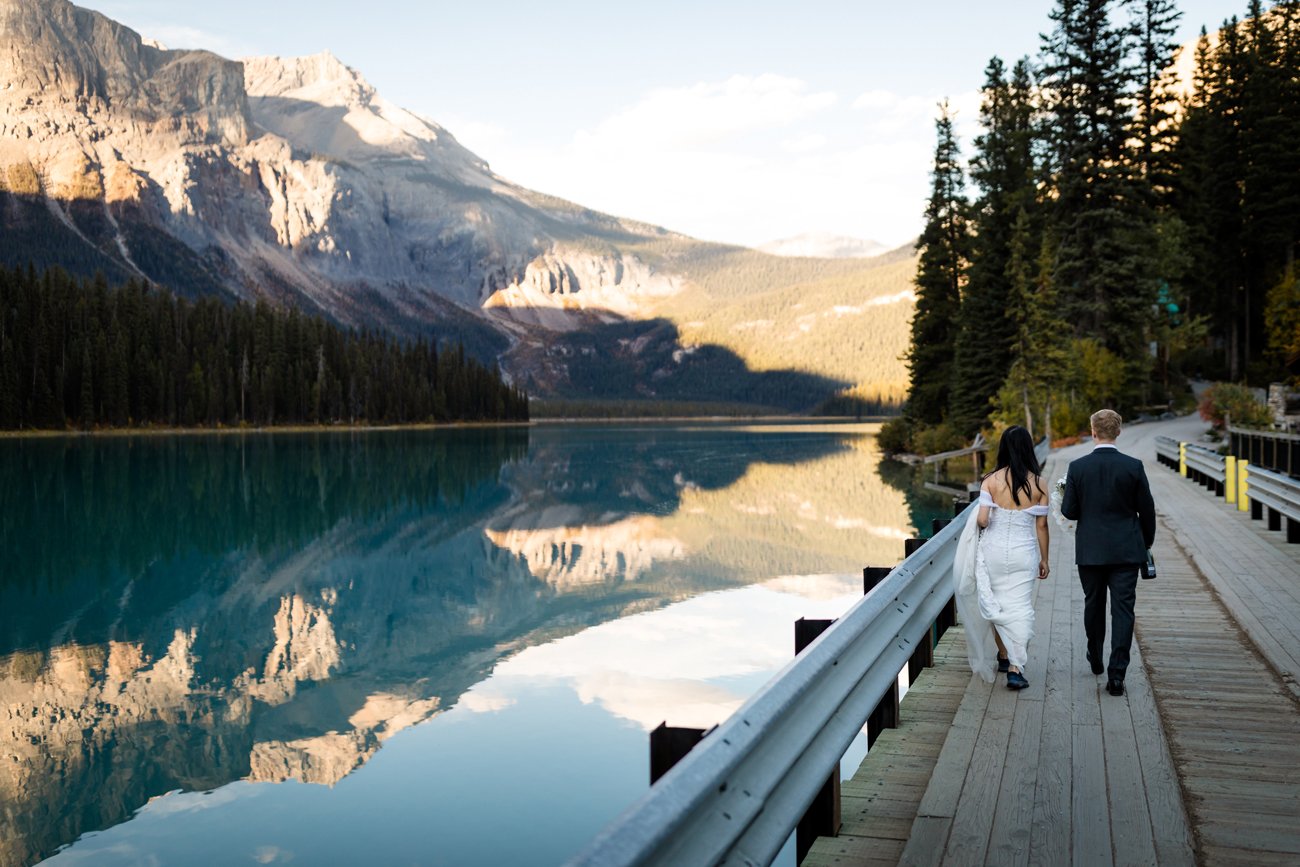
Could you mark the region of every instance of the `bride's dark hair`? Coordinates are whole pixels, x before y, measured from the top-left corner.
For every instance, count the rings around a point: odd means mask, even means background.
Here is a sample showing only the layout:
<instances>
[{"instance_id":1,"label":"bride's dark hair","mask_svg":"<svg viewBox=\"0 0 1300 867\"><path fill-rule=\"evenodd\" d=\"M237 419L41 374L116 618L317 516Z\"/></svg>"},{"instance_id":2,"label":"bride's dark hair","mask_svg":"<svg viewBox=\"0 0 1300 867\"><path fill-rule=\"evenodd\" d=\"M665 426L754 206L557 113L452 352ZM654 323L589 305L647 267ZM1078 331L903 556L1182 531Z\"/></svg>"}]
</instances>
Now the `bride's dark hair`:
<instances>
[{"instance_id":1,"label":"bride's dark hair","mask_svg":"<svg viewBox=\"0 0 1300 867\"><path fill-rule=\"evenodd\" d=\"M1020 426L1011 426L1004 431L1000 440L997 458L997 465L993 472L1008 468L1010 476L1010 490L1014 504L1020 506L1019 494L1022 490L1032 503L1034 497L1034 486L1030 479L1030 475L1037 477L1041 475L1041 468L1034 452L1034 446L1031 436L1027 430Z\"/></svg>"}]
</instances>

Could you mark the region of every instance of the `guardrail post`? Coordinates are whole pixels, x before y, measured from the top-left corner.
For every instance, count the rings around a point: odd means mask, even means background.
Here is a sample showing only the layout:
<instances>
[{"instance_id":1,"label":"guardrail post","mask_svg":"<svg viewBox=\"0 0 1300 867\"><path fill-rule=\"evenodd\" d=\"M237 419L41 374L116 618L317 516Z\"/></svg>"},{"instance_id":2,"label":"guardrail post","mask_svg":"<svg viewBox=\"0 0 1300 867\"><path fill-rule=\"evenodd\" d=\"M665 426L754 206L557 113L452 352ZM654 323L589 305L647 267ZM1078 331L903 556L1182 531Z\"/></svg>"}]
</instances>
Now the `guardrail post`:
<instances>
[{"instance_id":1,"label":"guardrail post","mask_svg":"<svg viewBox=\"0 0 1300 867\"><path fill-rule=\"evenodd\" d=\"M932 535L936 535L940 532L952 522L952 518L936 518L932 520Z\"/></svg>"},{"instance_id":2,"label":"guardrail post","mask_svg":"<svg viewBox=\"0 0 1300 867\"><path fill-rule=\"evenodd\" d=\"M1237 507L1239 511L1246 512L1250 507L1250 502L1248 494L1248 472L1250 465L1248 461L1244 460L1240 460L1237 464L1237 471L1238 475L1237 486Z\"/></svg>"},{"instance_id":3,"label":"guardrail post","mask_svg":"<svg viewBox=\"0 0 1300 867\"><path fill-rule=\"evenodd\" d=\"M972 502L968 500L964 501L954 497L953 500L953 516L954 518L960 515Z\"/></svg>"},{"instance_id":4,"label":"guardrail post","mask_svg":"<svg viewBox=\"0 0 1300 867\"><path fill-rule=\"evenodd\" d=\"M927 540L923 538L915 537L913 538L905 539L905 551L904 558L909 557L921 547L922 547Z\"/></svg>"},{"instance_id":5,"label":"guardrail post","mask_svg":"<svg viewBox=\"0 0 1300 867\"><path fill-rule=\"evenodd\" d=\"M890 567L877 567L869 566L863 568L863 589L864 595L870 592L888 575L891 570Z\"/></svg>"},{"instance_id":6,"label":"guardrail post","mask_svg":"<svg viewBox=\"0 0 1300 867\"><path fill-rule=\"evenodd\" d=\"M1236 500L1237 484L1237 479L1236 458L1232 455L1225 456L1225 475L1224 492L1225 502L1229 504L1235 504Z\"/></svg>"},{"instance_id":7,"label":"guardrail post","mask_svg":"<svg viewBox=\"0 0 1300 867\"><path fill-rule=\"evenodd\" d=\"M1188 473L1186 458L1186 442L1179 442L1179 472L1182 477L1187 477Z\"/></svg>"},{"instance_id":8,"label":"guardrail post","mask_svg":"<svg viewBox=\"0 0 1300 867\"><path fill-rule=\"evenodd\" d=\"M1267 508L1268 518L1268 522L1267 526L1270 531L1277 531L1282 529L1281 523L1282 517L1282 513L1270 507Z\"/></svg>"},{"instance_id":9,"label":"guardrail post","mask_svg":"<svg viewBox=\"0 0 1300 867\"><path fill-rule=\"evenodd\" d=\"M1288 517L1287 522L1287 542L1293 544L1300 543L1300 521Z\"/></svg>"},{"instance_id":10,"label":"guardrail post","mask_svg":"<svg viewBox=\"0 0 1300 867\"><path fill-rule=\"evenodd\" d=\"M650 784L653 785L692 749L707 734L705 729L670 727L664 722L650 733Z\"/></svg>"},{"instance_id":11,"label":"guardrail post","mask_svg":"<svg viewBox=\"0 0 1300 867\"><path fill-rule=\"evenodd\" d=\"M841 825L840 780L838 761L826 782L819 791L798 823L796 831L796 863L801 863L813 844L819 836L833 837L838 835ZM801 618L795 622L795 654L800 653L834 622L834 620Z\"/></svg>"}]
</instances>

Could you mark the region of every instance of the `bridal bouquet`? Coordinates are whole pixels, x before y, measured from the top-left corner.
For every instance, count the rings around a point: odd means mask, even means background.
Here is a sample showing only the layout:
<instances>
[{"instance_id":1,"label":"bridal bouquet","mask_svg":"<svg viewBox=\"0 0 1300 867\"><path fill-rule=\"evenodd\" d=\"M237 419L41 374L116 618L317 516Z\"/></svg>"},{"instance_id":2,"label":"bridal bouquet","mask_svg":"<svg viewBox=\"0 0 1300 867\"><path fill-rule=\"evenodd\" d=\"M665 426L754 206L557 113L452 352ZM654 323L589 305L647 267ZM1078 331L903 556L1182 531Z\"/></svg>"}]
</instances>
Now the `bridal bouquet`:
<instances>
[{"instance_id":1,"label":"bridal bouquet","mask_svg":"<svg viewBox=\"0 0 1300 867\"><path fill-rule=\"evenodd\" d=\"M1067 532L1074 533L1076 528L1076 522L1065 517L1061 510L1066 481L1067 477L1063 476L1056 481L1050 496L1050 510L1058 526Z\"/></svg>"}]
</instances>

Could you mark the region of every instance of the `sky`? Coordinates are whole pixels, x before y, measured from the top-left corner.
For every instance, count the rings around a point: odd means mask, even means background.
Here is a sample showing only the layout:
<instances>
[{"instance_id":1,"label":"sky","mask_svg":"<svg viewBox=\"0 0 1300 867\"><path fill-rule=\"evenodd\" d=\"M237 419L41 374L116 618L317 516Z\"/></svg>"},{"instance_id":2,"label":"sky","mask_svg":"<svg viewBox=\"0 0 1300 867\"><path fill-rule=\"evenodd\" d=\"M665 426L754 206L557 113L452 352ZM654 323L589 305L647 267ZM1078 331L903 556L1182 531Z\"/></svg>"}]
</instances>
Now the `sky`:
<instances>
[{"instance_id":1,"label":"sky","mask_svg":"<svg viewBox=\"0 0 1300 867\"><path fill-rule=\"evenodd\" d=\"M975 134L983 70L993 54L1010 61L1038 52L1039 34L1049 28L1050 0L932 0L928 2L668 0L636 4L594 0L418 2L407 0L276 0L81 0L88 6L174 48L207 48L229 57L331 53L358 70L389 100L438 122L507 179L596 209L645 221L704 239L752 245L805 233L832 233L898 246L920 234L938 103L946 97L957 112L957 130L966 153ZM1246 0L1182 0L1181 40L1245 11Z\"/></svg>"}]
</instances>

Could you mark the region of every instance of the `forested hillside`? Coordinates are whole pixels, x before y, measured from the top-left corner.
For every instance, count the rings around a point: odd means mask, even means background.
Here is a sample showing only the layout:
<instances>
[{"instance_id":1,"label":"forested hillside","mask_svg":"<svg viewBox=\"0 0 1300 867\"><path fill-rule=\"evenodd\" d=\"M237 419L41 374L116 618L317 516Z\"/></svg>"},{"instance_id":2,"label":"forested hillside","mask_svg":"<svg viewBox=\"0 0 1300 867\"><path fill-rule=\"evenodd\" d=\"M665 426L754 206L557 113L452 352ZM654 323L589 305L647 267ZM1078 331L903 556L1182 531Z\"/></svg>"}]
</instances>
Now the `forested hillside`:
<instances>
[{"instance_id":1,"label":"forested hillside","mask_svg":"<svg viewBox=\"0 0 1300 867\"><path fill-rule=\"evenodd\" d=\"M462 420L526 420L527 396L456 347L439 349L434 341L401 342L379 333L347 331L293 309L283 310L265 302L228 304L211 297L192 302L134 280L111 290L104 278L83 282L59 270L0 270L0 427L14 429L150 425L176 426L253 424L260 425L347 423L383 424Z\"/></svg>"},{"instance_id":2,"label":"forested hillside","mask_svg":"<svg viewBox=\"0 0 1300 867\"><path fill-rule=\"evenodd\" d=\"M1008 66L994 57L985 70L980 132L964 160L946 109L937 122L938 139L917 275L906 414L885 433L890 448L936 451L965 440L980 429L1019 422L1038 434L1074 434L1103 405L1128 413L1156 410L1184 400L1188 375L1243 380L1256 385L1300 374L1300 299L1294 263L1300 213L1300 2L1250 3L1245 20L1227 20L1217 34L1202 31L1191 84L1176 78L1174 30L1180 14L1171 0L1056 0L1039 55Z\"/></svg>"}]
</instances>

